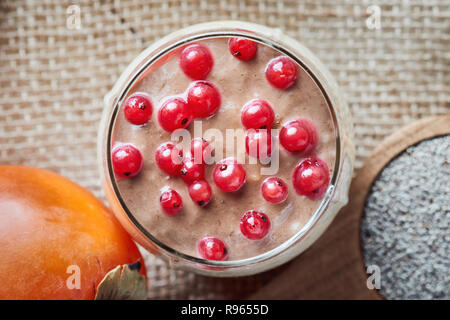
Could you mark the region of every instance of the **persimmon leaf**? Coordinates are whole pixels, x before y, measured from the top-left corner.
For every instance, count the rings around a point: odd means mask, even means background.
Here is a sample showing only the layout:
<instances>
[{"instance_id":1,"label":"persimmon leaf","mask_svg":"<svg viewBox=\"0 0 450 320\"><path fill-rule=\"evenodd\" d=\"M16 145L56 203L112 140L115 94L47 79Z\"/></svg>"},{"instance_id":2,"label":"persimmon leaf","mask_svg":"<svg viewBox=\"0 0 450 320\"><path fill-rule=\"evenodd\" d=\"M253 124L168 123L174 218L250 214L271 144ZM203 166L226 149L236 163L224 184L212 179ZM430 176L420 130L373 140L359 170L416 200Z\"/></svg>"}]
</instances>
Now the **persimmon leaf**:
<instances>
[{"instance_id":1,"label":"persimmon leaf","mask_svg":"<svg viewBox=\"0 0 450 320\"><path fill-rule=\"evenodd\" d=\"M139 272L141 266L139 260L136 263L123 265L119 265L107 273L97 287L97 290L95 300L145 300L147 297L146 278L141 274Z\"/></svg>"}]
</instances>

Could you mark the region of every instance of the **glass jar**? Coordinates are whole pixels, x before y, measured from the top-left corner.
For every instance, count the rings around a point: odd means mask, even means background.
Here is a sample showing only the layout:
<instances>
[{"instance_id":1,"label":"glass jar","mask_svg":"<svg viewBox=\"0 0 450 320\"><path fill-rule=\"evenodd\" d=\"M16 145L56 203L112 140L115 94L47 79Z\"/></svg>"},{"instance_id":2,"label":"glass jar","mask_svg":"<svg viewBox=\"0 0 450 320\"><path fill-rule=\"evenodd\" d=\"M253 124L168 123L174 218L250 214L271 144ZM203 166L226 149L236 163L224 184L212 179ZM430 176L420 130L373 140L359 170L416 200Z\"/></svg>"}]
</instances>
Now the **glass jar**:
<instances>
[{"instance_id":1,"label":"glass jar","mask_svg":"<svg viewBox=\"0 0 450 320\"><path fill-rule=\"evenodd\" d=\"M104 100L105 106L99 130L98 141L98 156L103 185L107 199L115 215L124 227L138 243L152 253L164 259L174 266L210 276L240 276L254 274L279 266L306 250L325 230L343 205L347 203L348 191L353 171L354 153L352 124L348 108L334 79L318 59L303 45L282 33L279 29L274 29L259 25L235 21L220 21L195 25L175 32L159 40L141 53L124 71ZM160 64L163 57L175 49L194 41L218 37L245 37L271 47L294 60L310 76L320 89L327 102L334 126L336 151L334 167L329 186L319 206L307 223L292 237L277 247L260 255L240 260L224 261L205 260L182 253L168 246L153 236L136 218L127 206L119 191L112 167L111 159L112 139L115 121L121 105L135 83Z\"/></svg>"}]
</instances>

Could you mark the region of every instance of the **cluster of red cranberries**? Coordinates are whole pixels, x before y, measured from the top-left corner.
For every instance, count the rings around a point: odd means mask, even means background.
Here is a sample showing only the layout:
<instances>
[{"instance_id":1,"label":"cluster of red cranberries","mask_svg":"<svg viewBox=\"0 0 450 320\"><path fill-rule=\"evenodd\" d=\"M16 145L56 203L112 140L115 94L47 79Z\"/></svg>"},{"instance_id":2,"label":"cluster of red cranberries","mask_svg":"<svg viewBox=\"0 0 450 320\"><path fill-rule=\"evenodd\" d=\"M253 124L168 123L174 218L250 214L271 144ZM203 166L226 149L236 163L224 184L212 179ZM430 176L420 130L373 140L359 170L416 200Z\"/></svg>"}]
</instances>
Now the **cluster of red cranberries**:
<instances>
[{"instance_id":1,"label":"cluster of red cranberries","mask_svg":"<svg viewBox=\"0 0 450 320\"><path fill-rule=\"evenodd\" d=\"M221 102L220 92L214 84L205 80L213 66L213 56L206 46L199 44L191 44L180 51L179 66L188 77L194 80L183 95L170 98L163 102L158 111L158 122L163 129L170 132L180 128L186 128L194 118L205 118L213 116L219 109ZM211 156L211 148L208 142L201 138L196 138L191 141L190 153L184 155L182 150L170 142L163 143L155 151L155 161L159 168L169 175L179 177L186 183L191 199L199 206L206 206L211 200L212 190L205 178L206 159ZM254 99L245 104L241 111L241 121L246 130L246 150L249 155L257 159L270 157L272 141L271 130L275 116L273 109L266 100ZM295 167L292 178L294 188L298 194L314 199L323 196L329 183L329 173L327 164L317 157L310 157L303 160ZM318 133L313 123L306 119L301 118L286 123L282 128L279 135L280 144L289 152L299 154L311 153L318 143ZM236 192L246 183L246 172L243 166L231 157L223 159L216 164L213 173L213 180L217 187L226 192ZM121 144L112 150L112 161L115 174L120 178L130 178L135 176L142 170L143 158L139 150L131 144ZM268 61L265 72L267 81L276 88L284 90L292 86L296 80L298 71L296 63L284 55ZM149 97L144 93L135 93L125 101L124 114L129 122L136 125L142 125L149 121L152 115L153 107ZM271 224L267 214L251 209L243 215L240 222L240 230L245 237L252 240L261 240L268 234ZM261 192L264 199L274 204L282 203L288 196L288 185L279 177L268 177L261 185ZM223 241L215 237L203 237L198 244L198 252L202 258L214 260L225 260L228 251ZM230 38L229 43L230 53L239 60L246 61L253 59L257 52L257 43L243 38ZM183 209L183 201L179 193L167 186L160 195L160 204L167 215L176 215Z\"/></svg>"}]
</instances>

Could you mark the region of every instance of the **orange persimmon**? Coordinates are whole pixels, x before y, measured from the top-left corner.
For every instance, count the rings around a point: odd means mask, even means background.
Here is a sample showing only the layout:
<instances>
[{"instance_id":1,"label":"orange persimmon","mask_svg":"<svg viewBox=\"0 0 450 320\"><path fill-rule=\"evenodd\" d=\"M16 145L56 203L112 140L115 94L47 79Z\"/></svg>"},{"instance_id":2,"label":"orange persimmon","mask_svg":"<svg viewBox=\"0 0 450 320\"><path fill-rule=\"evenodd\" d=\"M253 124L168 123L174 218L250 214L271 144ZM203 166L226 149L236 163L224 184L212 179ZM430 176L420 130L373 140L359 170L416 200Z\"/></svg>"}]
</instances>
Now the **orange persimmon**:
<instances>
[{"instance_id":1,"label":"orange persimmon","mask_svg":"<svg viewBox=\"0 0 450 320\"><path fill-rule=\"evenodd\" d=\"M140 273L146 275L143 260L135 244L103 203L88 191L60 175L45 170L24 166L0 166L0 299L94 299L98 285L107 273L119 265L130 264L140 262ZM78 281L72 281L74 276L79 276Z\"/></svg>"}]
</instances>

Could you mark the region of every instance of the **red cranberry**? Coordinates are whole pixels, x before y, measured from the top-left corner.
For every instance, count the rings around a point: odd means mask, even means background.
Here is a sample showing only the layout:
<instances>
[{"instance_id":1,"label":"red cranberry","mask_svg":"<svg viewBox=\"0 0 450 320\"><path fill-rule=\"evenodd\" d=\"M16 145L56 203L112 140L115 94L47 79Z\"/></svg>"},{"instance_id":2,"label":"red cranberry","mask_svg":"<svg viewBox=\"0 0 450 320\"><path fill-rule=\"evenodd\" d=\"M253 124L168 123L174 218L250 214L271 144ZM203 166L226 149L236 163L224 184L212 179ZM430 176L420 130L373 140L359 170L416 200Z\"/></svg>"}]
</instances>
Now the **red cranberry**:
<instances>
[{"instance_id":1,"label":"red cranberry","mask_svg":"<svg viewBox=\"0 0 450 320\"><path fill-rule=\"evenodd\" d=\"M146 94L142 93L135 93L127 98L125 102L124 113L126 119L131 123L136 125L140 125L144 124L149 121L152 115L153 111L153 106L149 98Z\"/></svg>"},{"instance_id":2,"label":"red cranberry","mask_svg":"<svg viewBox=\"0 0 450 320\"><path fill-rule=\"evenodd\" d=\"M210 145L205 139L201 138L194 138L191 142L191 155L194 159L196 163L204 163L210 159L212 150Z\"/></svg>"},{"instance_id":3,"label":"red cranberry","mask_svg":"<svg viewBox=\"0 0 450 320\"><path fill-rule=\"evenodd\" d=\"M163 191L160 197L160 202L161 206L166 214L170 216L176 215L177 214L182 210L183 206L182 199L178 192L170 188L167 188L167 189Z\"/></svg>"},{"instance_id":4,"label":"red cranberry","mask_svg":"<svg viewBox=\"0 0 450 320\"><path fill-rule=\"evenodd\" d=\"M204 179L205 171L205 165L202 163L197 163L195 162L193 156L188 156L190 157L185 157L182 164L179 175L186 184L189 185L198 180L202 180Z\"/></svg>"},{"instance_id":5,"label":"red cranberry","mask_svg":"<svg viewBox=\"0 0 450 320\"><path fill-rule=\"evenodd\" d=\"M306 119L298 119L289 122L283 126L280 131L279 138L280 144L287 150L291 152L297 152L310 151L316 147L318 140L318 135L317 130L314 124L310 121Z\"/></svg>"},{"instance_id":6,"label":"red cranberry","mask_svg":"<svg viewBox=\"0 0 450 320\"><path fill-rule=\"evenodd\" d=\"M324 161L317 157L312 158L307 158L302 161L295 167L292 178L294 187L297 193L308 197L314 199L321 197L326 192L330 179L329 174L329 170L328 166Z\"/></svg>"},{"instance_id":7,"label":"red cranberry","mask_svg":"<svg viewBox=\"0 0 450 320\"><path fill-rule=\"evenodd\" d=\"M258 47L256 42L250 40L245 38L230 38L228 45L229 45L229 49L231 54L238 59L243 61L247 61L253 59L255 56L257 52Z\"/></svg>"},{"instance_id":8,"label":"red cranberry","mask_svg":"<svg viewBox=\"0 0 450 320\"><path fill-rule=\"evenodd\" d=\"M121 178L130 178L138 175L142 168L143 164L143 158L141 152L134 146L130 144L126 144L115 147L112 151L112 159L113 169L116 175Z\"/></svg>"},{"instance_id":9,"label":"red cranberry","mask_svg":"<svg viewBox=\"0 0 450 320\"><path fill-rule=\"evenodd\" d=\"M220 93L216 86L210 82L205 80L197 81L192 83L188 89L187 100L190 109L194 117L203 118L211 116L215 114L219 108L221 103L221 98Z\"/></svg>"},{"instance_id":10,"label":"red cranberry","mask_svg":"<svg viewBox=\"0 0 450 320\"><path fill-rule=\"evenodd\" d=\"M274 112L272 108L268 102L264 100L259 99L255 99L246 103L243 107L241 111L241 121L243 125L246 129L265 129L263 128L271 129L274 119Z\"/></svg>"},{"instance_id":11,"label":"red cranberry","mask_svg":"<svg viewBox=\"0 0 450 320\"><path fill-rule=\"evenodd\" d=\"M160 108L158 114L158 120L162 128L168 132L172 132L177 129L186 128L190 124L193 119L192 113L190 111L186 102L182 98L176 97L174 98L170 98L163 103Z\"/></svg>"},{"instance_id":12,"label":"red cranberry","mask_svg":"<svg viewBox=\"0 0 450 320\"><path fill-rule=\"evenodd\" d=\"M203 45L197 44L193 44L184 48L181 53L179 63L181 68L186 75L187 76L195 80L200 80L205 79L212 69L213 65L213 58L211 53L207 47Z\"/></svg>"},{"instance_id":13,"label":"red cranberry","mask_svg":"<svg viewBox=\"0 0 450 320\"><path fill-rule=\"evenodd\" d=\"M188 188L189 194L192 200L200 206L202 207L207 205L210 201L212 196L212 191L210 186L207 181L203 180L199 180L192 183Z\"/></svg>"},{"instance_id":14,"label":"red cranberry","mask_svg":"<svg viewBox=\"0 0 450 320\"><path fill-rule=\"evenodd\" d=\"M178 175L182 165L183 154L182 150L177 147L171 142L161 144L156 150L155 153L155 161L159 168L163 171L170 175L174 176Z\"/></svg>"},{"instance_id":15,"label":"red cranberry","mask_svg":"<svg viewBox=\"0 0 450 320\"><path fill-rule=\"evenodd\" d=\"M269 177L264 180L261 186L262 195L266 201L276 204L278 204L286 200L288 193L288 188L286 183L281 179L277 177Z\"/></svg>"},{"instance_id":16,"label":"red cranberry","mask_svg":"<svg viewBox=\"0 0 450 320\"><path fill-rule=\"evenodd\" d=\"M259 240L264 238L268 233L270 229L271 224L269 219L267 215L261 212L253 210L249 210L242 217L240 221L240 229L243 235L247 238L251 240Z\"/></svg>"},{"instance_id":17,"label":"red cranberry","mask_svg":"<svg viewBox=\"0 0 450 320\"><path fill-rule=\"evenodd\" d=\"M214 237L203 237L198 243L198 252L200 256L204 259L213 260L225 260L227 256L228 252L227 248L223 241L218 238Z\"/></svg>"},{"instance_id":18,"label":"red cranberry","mask_svg":"<svg viewBox=\"0 0 450 320\"><path fill-rule=\"evenodd\" d=\"M217 163L214 169L213 174L213 179L215 183L218 187L224 191L229 192L233 192L238 190L245 184L246 180L246 173L244 167L235 160L235 159L231 157L222 160Z\"/></svg>"},{"instance_id":19,"label":"red cranberry","mask_svg":"<svg viewBox=\"0 0 450 320\"><path fill-rule=\"evenodd\" d=\"M259 159L268 159L271 155L271 149L272 139L271 134L269 130L265 129L255 130L251 129L246 132L246 151L251 157Z\"/></svg>"},{"instance_id":20,"label":"red cranberry","mask_svg":"<svg viewBox=\"0 0 450 320\"><path fill-rule=\"evenodd\" d=\"M271 85L279 89L283 90L288 88L294 84L297 78L298 71L298 67L293 60L286 56L281 56L270 60L265 70L266 78Z\"/></svg>"}]
</instances>

